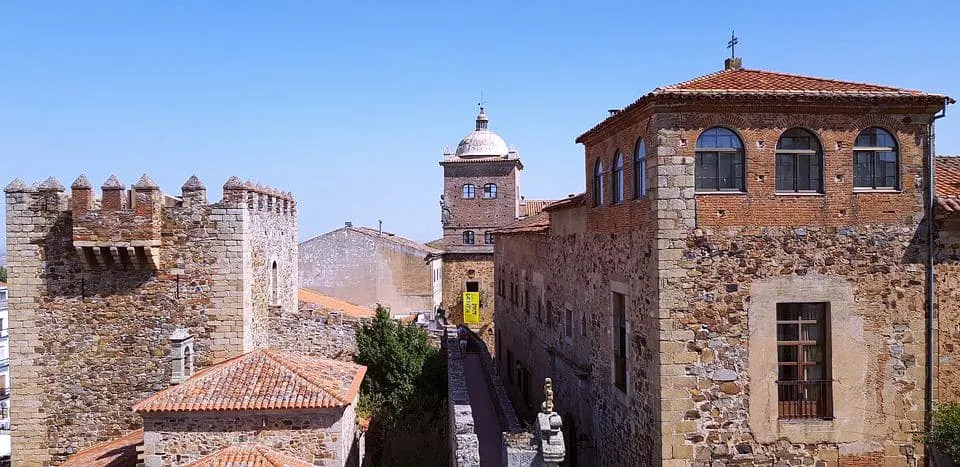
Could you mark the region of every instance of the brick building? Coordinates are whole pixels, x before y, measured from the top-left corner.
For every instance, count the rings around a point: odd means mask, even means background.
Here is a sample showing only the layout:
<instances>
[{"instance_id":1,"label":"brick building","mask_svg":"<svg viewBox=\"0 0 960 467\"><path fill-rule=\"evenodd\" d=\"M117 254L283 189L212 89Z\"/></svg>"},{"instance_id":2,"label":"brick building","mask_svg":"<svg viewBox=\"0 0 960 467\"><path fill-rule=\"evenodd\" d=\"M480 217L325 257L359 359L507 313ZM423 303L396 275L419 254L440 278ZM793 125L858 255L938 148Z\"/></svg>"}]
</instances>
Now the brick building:
<instances>
[{"instance_id":1,"label":"brick building","mask_svg":"<svg viewBox=\"0 0 960 467\"><path fill-rule=\"evenodd\" d=\"M51 465L92 444L112 439L141 427L142 417L129 408L149 395L186 379L191 371L263 347L295 347L324 328L326 316L298 315L296 203L290 194L231 178L223 187L223 199L209 204L205 187L195 176L186 181L179 196L166 195L145 175L129 191L112 175L102 186L102 198L96 199L89 180L82 175L73 183L70 194L53 178L31 188L16 179L5 189L11 326L18 331L11 336L13 439L13 459L19 465Z\"/></svg>"},{"instance_id":2,"label":"brick building","mask_svg":"<svg viewBox=\"0 0 960 467\"><path fill-rule=\"evenodd\" d=\"M520 194L519 175L523 168L518 151L509 148L502 138L488 128L488 118L482 106L477 117L475 129L460 142L455 152L445 151L441 165L444 175L444 190L441 200L443 239L430 243L443 250L438 256L442 257L442 306L447 310L449 320L454 323L463 323L463 292L480 292L480 328L486 330L493 321L492 313L495 308L493 281L493 231L542 208L544 201L525 201Z\"/></svg>"},{"instance_id":3,"label":"brick building","mask_svg":"<svg viewBox=\"0 0 960 467\"><path fill-rule=\"evenodd\" d=\"M433 290L439 290L440 275L436 271L440 269L439 250L379 229L355 226L347 222L344 227L312 238L299 244L300 286L328 295L340 298L367 308L375 307L378 303L390 308L392 313L428 312L434 310L441 299Z\"/></svg>"},{"instance_id":4,"label":"brick building","mask_svg":"<svg viewBox=\"0 0 960 467\"><path fill-rule=\"evenodd\" d=\"M531 383L552 376L572 465L766 465L778 461L824 465L914 465L923 458L924 407L937 397L956 397L956 347L958 231L946 192L934 212L932 191L933 120L953 101L944 96L882 86L743 69L738 59L728 59L725 70L652 91L577 138L585 147L585 193L545 207L545 213L510 226L496 235L496 356L517 407L529 414L538 402ZM933 326L940 345L928 352L927 326ZM936 239L928 235L932 212L937 214ZM935 291L926 288L935 269ZM930 256L932 239L939 248Z\"/></svg>"}]
</instances>

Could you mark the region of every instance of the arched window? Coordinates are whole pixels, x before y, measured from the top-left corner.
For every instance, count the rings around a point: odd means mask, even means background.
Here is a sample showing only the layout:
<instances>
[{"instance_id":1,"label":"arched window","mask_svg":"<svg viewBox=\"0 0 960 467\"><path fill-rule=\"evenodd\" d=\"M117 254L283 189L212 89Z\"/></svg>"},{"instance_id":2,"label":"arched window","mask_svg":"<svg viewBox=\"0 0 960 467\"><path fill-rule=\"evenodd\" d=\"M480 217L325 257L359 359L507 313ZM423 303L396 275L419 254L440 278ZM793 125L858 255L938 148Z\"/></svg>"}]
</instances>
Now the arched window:
<instances>
[{"instance_id":1,"label":"arched window","mask_svg":"<svg viewBox=\"0 0 960 467\"><path fill-rule=\"evenodd\" d=\"M624 199L623 161L622 153L618 150L615 156L613 165L611 181L612 202L615 204L622 203Z\"/></svg>"},{"instance_id":2,"label":"arched window","mask_svg":"<svg viewBox=\"0 0 960 467\"><path fill-rule=\"evenodd\" d=\"M465 184L462 188L462 198L467 199L475 199L475 186L472 184Z\"/></svg>"},{"instance_id":3,"label":"arched window","mask_svg":"<svg viewBox=\"0 0 960 467\"><path fill-rule=\"evenodd\" d=\"M488 183L483 186L483 199L493 199L497 198L497 185L492 183Z\"/></svg>"},{"instance_id":4,"label":"arched window","mask_svg":"<svg viewBox=\"0 0 960 467\"><path fill-rule=\"evenodd\" d=\"M279 301L278 286L278 266L276 261L272 262L270 277L270 298L272 303L276 305Z\"/></svg>"},{"instance_id":5,"label":"arched window","mask_svg":"<svg viewBox=\"0 0 960 467\"><path fill-rule=\"evenodd\" d=\"M705 192L718 191L744 191L744 149L741 139L732 131L726 128L717 127L706 130L702 133L696 142L695 185L696 190Z\"/></svg>"},{"instance_id":6,"label":"arched window","mask_svg":"<svg viewBox=\"0 0 960 467\"><path fill-rule=\"evenodd\" d=\"M897 142L891 134L883 129L874 127L865 130L859 134L854 144L854 188L882 189L899 189L899 156Z\"/></svg>"},{"instance_id":7,"label":"arched window","mask_svg":"<svg viewBox=\"0 0 960 467\"><path fill-rule=\"evenodd\" d=\"M184 372L184 377L189 377L193 375L194 369L194 364L193 355L191 347L188 346L184 348L183 357L182 367Z\"/></svg>"},{"instance_id":8,"label":"arched window","mask_svg":"<svg viewBox=\"0 0 960 467\"><path fill-rule=\"evenodd\" d=\"M599 206L603 205L603 167L602 160L598 159L596 162L593 180L593 200L594 206Z\"/></svg>"},{"instance_id":9,"label":"arched window","mask_svg":"<svg viewBox=\"0 0 960 467\"><path fill-rule=\"evenodd\" d=\"M472 245L475 243L475 236L473 231L464 231L462 235L463 243L463 244Z\"/></svg>"},{"instance_id":10,"label":"arched window","mask_svg":"<svg viewBox=\"0 0 960 467\"><path fill-rule=\"evenodd\" d=\"M644 142L641 138L637 140L634 156L633 176L634 188L634 198L640 198L646 196L647 192L646 173L646 167L645 146Z\"/></svg>"},{"instance_id":11,"label":"arched window","mask_svg":"<svg viewBox=\"0 0 960 467\"><path fill-rule=\"evenodd\" d=\"M778 141L776 148L776 192L823 192L823 153L821 145L817 137L809 131L799 128L795 128L785 131Z\"/></svg>"}]
</instances>

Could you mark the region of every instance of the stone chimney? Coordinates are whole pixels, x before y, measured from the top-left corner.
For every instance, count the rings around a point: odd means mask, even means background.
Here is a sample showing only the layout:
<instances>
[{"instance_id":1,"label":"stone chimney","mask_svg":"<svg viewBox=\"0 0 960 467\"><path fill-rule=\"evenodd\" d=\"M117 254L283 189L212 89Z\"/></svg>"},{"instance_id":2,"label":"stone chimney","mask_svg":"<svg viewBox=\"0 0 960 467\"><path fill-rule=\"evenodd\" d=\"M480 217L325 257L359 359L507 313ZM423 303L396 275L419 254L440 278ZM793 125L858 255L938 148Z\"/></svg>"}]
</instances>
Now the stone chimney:
<instances>
[{"instance_id":1,"label":"stone chimney","mask_svg":"<svg viewBox=\"0 0 960 467\"><path fill-rule=\"evenodd\" d=\"M742 57L734 57L725 59L724 66L724 70L742 70Z\"/></svg>"}]
</instances>

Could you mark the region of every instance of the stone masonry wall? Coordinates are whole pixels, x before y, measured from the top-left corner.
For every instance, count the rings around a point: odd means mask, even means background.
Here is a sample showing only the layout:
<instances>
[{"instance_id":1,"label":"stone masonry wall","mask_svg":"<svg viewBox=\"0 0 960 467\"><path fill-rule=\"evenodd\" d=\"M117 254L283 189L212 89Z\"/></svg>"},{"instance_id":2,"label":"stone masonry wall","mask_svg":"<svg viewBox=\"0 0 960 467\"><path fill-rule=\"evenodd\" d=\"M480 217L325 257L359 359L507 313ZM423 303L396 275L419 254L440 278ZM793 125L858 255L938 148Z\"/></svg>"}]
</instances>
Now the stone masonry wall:
<instances>
[{"instance_id":1,"label":"stone masonry wall","mask_svg":"<svg viewBox=\"0 0 960 467\"><path fill-rule=\"evenodd\" d=\"M144 419L144 453L147 466L184 465L236 443L255 442L275 450L317 465L330 466L343 466L353 442L353 430L344 431L344 425L355 425L355 418L341 408L310 411L266 411L250 412L147 415Z\"/></svg>"},{"instance_id":2,"label":"stone masonry wall","mask_svg":"<svg viewBox=\"0 0 960 467\"><path fill-rule=\"evenodd\" d=\"M923 418L924 337L921 185L923 127L902 125L902 115L817 108L818 115L803 114L803 109L759 109L748 106L726 112L721 107L657 115L656 188L659 217L661 353L673 357L662 362L661 377L664 395L663 430L664 444L673 446L672 454L664 449L664 465L704 465L714 462L751 464L771 461L849 463L881 458L889 465L911 465L922 457L922 445L915 439ZM771 317L779 301L828 301L833 346L830 355L834 413L833 420L779 421L776 400L776 330ZM694 195L694 145L701 131L719 124L740 133L746 150L747 194ZM781 132L796 126L808 128L820 137L825 153L825 196L774 195L773 149ZM862 193L852 190L852 142L861 129L879 125L893 132L900 142L902 191L887 193Z\"/></svg>"},{"instance_id":3,"label":"stone masonry wall","mask_svg":"<svg viewBox=\"0 0 960 467\"><path fill-rule=\"evenodd\" d=\"M493 334L492 327L494 320L495 300L493 259L490 255L468 254L455 254L445 253L443 259L443 293L442 306L446 309L449 322L453 324L463 324L463 304L462 294L466 289L466 281L479 281L480 299L480 325L471 325L475 331L486 341L488 346L493 347Z\"/></svg>"},{"instance_id":4,"label":"stone masonry wall","mask_svg":"<svg viewBox=\"0 0 960 467\"><path fill-rule=\"evenodd\" d=\"M462 466L480 466L479 442L475 429L474 419L467 386L464 365L464 357L459 346L456 328L448 325L444 332L442 343L442 348L447 358L447 383L448 390L447 399L448 411L447 415L449 439L450 458L453 465Z\"/></svg>"},{"instance_id":5,"label":"stone masonry wall","mask_svg":"<svg viewBox=\"0 0 960 467\"><path fill-rule=\"evenodd\" d=\"M13 428L14 458L23 465L46 465L59 462L82 447L116 437L140 426L140 418L128 408L143 398L168 386L171 376L169 335L177 328L187 328L195 336L196 366L200 368L253 348L255 339L252 301L253 277L250 257L258 241L249 231L251 219L259 215L242 201L251 191L241 185L224 187L224 202L207 204L206 191L194 177L183 188L182 201L162 207L155 264L122 260L126 239L122 228L97 242L116 242L116 247L97 246L104 254L121 260L108 263L89 255L88 247L76 248L73 227L76 219L88 227L93 204L71 203L59 183L51 179L38 188L27 188L17 180L6 189L11 297L10 315L18 331L11 338L13 385L12 409L18 416Z\"/></svg>"},{"instance_id":6,"label":"stone masonry wall","mask_svg":"<svg viewBox=\"0 0 960 467\"><path fill-rule=\"evenodd\" d=\"M960 402L960 215L956 213L939 213L936 224L937 239L936 262L936 290L938 321L938 332L937 336L938 352L936 362L938 366L936 391L936 400L941 401L951 401Z\"/></svg>"},{"instance_id":7,"label":"stone masonry wall","mask_svg":"<svg viewBox=\"0 0 960 467\"><path fill-rule=\"evenodd\" d=\"M356 332L364 324L361 319L343 315L339 312L315 308L301 308L297 311L289 312L273 309L267 321L268 347L300 353L306 355L314 355L337 360L352 362L357 352Z\"/></svg>"},{"instance_id":8,"label":"stone masonry wall","mask_svg":"<svg viewBox=\"0 0 960 467\"><path fill-rule=\"evenodd\" d=\"M504 383L509 389L518 414L530 421L542 401L542 382L546 376L553 380L556 411L563 419L567 458L571 465L657 465L661 449L659 432L660 394L657 313L656 245L653 236L654 223L648 222L642 230L616 235L589 233L557 236L550 234L502 234L497 237L496 250L497 277L503 291L497 301L496 322L497 345L496 356ZM628 360L626 393L615 387L613 381L613 292L625 294ZM514 286L520 297L529 294L529 312L521 301L508 299Z\"/></svg>"},{"instance_id":9,"label":"stone masonry wall","mask_svg":"<svg viewBox=\"0 0 960 467\"><path fill-rule=\"evenodd\" d=\"M433 284L431 267L425 260L428 252L400 245L388 238L379 238L348 228L343 228L308 240L299 246L300 264L300 285L324 294L340 298L364 307L373 308L379 303L390 308L393 314L433 310Z\"/></svg>"}]
</instances>

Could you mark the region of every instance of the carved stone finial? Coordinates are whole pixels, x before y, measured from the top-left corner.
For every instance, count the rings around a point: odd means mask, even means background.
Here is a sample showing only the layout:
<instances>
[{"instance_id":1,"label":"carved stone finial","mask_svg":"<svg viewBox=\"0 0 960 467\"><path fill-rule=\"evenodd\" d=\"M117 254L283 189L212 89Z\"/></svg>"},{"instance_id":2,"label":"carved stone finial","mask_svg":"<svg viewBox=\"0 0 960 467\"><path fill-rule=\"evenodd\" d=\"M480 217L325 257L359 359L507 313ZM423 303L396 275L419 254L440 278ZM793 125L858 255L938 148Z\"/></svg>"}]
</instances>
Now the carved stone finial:
<instances>
[{"instance_id":1,"label":"carved stone finial","mask_svg":"<svg viewBox=\"0 0 960 467\"><path fill-rule=\"evenodd\" d=\"M64 186L57 179L53 177L49 177L38 187L39 191L57 191L61 192L65 190Z\"/></svg>"},{"instance_id":2,"label":"carved stone finial","mask_svg":"<svg viewBox=\"0 0 960 467\"><path fill-rule=\"evenodd\" d=\"M141 177L133 186L136 189L159 189L159 185L154 181L146 174L144 173Z\"/></svg>"},{"instance_id":3,"label":"carved stone finial","mask_svg":"<svg viewBox=\"0 0 960 467\"><path fill-rule=\"evenodd\" d=\"M92 189L92 185L87 177L83 173L72 183L71 188L74 189L85 189L89 190Z\"/></svg>"},{"instance_id":4,"label":"carved stone finial","mask_svg":"<svg viewBox=\"0 0 960 467\"><path fill-rule=\"evenodd\" d=\"M121 190L125 188L124 184L114 175L112 173L104 183L100 189L107 190Z\"/></svg>"},{"instance_id":5,"label":"carved stone finial","mask_svg":"<svg viewBox=\"0 0 960 467\"><path fill-rule=\"evenodd\" d=\"M23 181L19 178L15 178L4 190L5 193L22 192L27 191L27 187Z\"/></svg>"},{"instance_id":6,"label":"carved stone finial","mask_svg":"<svg viewBox=\"0 0 960 467\"><path fill-rule=\"evenodd\" d=\"M225 183L223 186L224 189L236 189L243 188L243 183L239 178L235 176L231 176Z\"/></svg>"},{"instance_id":7,"label":"carved stone finial","mask_svg":"<svg viewBox=\"0 0 960 467\"><path fill-rule=\"evenodd\" d=\"M554 408L553 396L554 396L552 384L552 380L549 378L545 378L544 390L545 400L542 405L542 411L545 413L552 413Z\"/></svg>"},{"instance_id":8,"label":"carved stone finial","mask_svg":"<svg viewBox=\"0 0 960 467\"><path fill-rule=\"evenodd\" d=\"M181 187L182 191L198 191L205 190L205 187L201 180L195 175L192 175Z\"/></svg>"}]
</instances>

